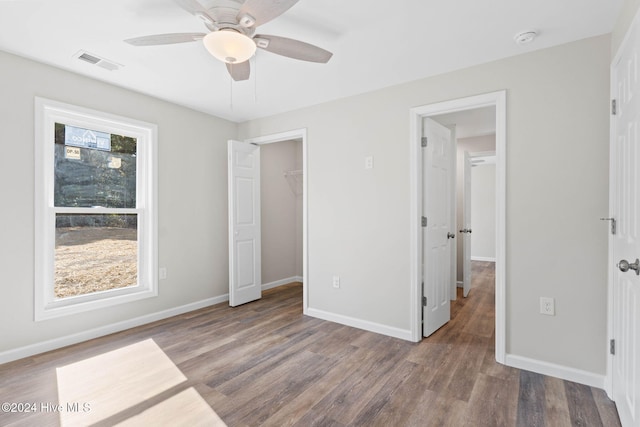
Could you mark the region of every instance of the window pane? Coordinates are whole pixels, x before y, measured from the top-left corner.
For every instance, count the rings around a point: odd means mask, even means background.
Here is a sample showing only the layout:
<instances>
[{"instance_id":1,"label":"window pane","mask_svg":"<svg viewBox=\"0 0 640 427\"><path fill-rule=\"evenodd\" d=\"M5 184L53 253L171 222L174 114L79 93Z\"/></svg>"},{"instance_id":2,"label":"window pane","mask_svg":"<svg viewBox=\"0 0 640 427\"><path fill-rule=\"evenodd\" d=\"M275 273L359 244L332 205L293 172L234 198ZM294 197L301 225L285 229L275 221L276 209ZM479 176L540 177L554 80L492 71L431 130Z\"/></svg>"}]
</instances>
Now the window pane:
<instances>
[{"instance_id":1,"label":"window pane","mask_svg":"<svg viewBox=\"0 0 640 427\"><path fill-rule=\"evenodd\" d=\"M98 206L110 208L136 208L136 169L137 139L55 123L55 166L54 207L91 207Z\"/></svg>"},{"instance_id":2,"label":"window pane","mask_svg":"<svg viewBox=\"0 0 640 427\"><path fill-rule=\"evenodd\" d=\"M55 253L55 269L54 292L56 299L137 285L138 246L137 239L137 214L56 214Z\"/></svg>"}]
</instances>

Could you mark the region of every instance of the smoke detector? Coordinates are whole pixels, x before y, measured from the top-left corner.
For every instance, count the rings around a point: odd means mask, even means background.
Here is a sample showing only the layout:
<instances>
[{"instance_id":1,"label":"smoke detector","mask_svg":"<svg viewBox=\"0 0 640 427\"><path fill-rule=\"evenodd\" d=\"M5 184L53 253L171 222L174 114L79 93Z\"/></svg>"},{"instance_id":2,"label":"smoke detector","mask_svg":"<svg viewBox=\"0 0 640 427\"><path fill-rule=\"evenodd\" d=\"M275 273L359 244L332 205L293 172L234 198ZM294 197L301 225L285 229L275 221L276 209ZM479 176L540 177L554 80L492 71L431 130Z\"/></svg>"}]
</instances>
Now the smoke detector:
<instances>
[{"instance_id":1,"label":"smoke detector","mask_svg":"<svg viewBox=\"0 0 640 427\"><path fill-rule=\"evenodd\" d=\"M527 44L531 42L536 38L538 34L536 31L531 30L529 31L521 32L514 37L514 41L518 44L520 45Z\"/></svg>"}]
</instances>

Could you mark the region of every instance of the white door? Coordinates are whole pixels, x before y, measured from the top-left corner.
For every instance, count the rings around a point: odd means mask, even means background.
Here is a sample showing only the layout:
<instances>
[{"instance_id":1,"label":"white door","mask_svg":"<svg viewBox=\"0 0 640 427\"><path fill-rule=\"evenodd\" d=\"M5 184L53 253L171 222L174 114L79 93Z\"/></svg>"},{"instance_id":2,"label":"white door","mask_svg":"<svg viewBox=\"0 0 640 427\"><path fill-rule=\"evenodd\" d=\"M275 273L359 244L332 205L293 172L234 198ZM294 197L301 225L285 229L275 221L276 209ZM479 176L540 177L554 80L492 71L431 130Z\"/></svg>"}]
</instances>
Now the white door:
<instances>
[{"instance_id":1,"label":"white door","mask_svg":"<svg viewBox=\"0 0 640 427\"><path fill-rule=\"evenodd\" d=\"M229 302L232 307L261 298L261 232L260 203L260 149L257 145L236 141L228 141L229 226Z\"/></svg>"},{"instance_id":2,"label":"white door","mask_svg":"<svg viewBox=\"0 0 640 427\"><path fill-rule=\"evenodd\" d=\"M463 208L463 229L459 230L463 246L463 296L467 297L469 293L471 285L471 205L471 159L469 154L466 150L464 153L464 161Z\"/></svg>"},{"instance_id":3,"label":"white door","mask_svg":"<svg viewBox=\"0 0 640 427\"><path fill-rule=\"evenodd\" d=\"M640 426L640 278L637 265L633 265L640 256L640 136L640 86L638 82L640 61L640 29L636 19L622 48L620 59L614 66L612 76L618 113L612 119L611 176L612 183L611 208L611 216L617 220L616 234L612 235L611 240L613 264L609 267L614 269L611 293L613 302L612 318L613 322L612 337L615 341L615 354L612 358L612 378L613 394L623 427ZM625 263L631 264L629 269Z\"/></svg>"},{"instance_id":4,"label":"white door","mask_svg":"<svg viewBox=\"0 0 640 427\"><path fill-rule=\"evenodd\" d=\"M422 149L423 175L423 214L426 219L426 226L422 226L423 248L423 294L426 298L423 317L423 335L428 336L450 320L450 286L453 279L450 268L451 256L451 236L455 237L450 211L451 207L450 200L453 180L451 163L452 149L450 130L429 118L425 118L423 124L423 136L427 138L427 146Z\"/></svg>"}]
</instances>

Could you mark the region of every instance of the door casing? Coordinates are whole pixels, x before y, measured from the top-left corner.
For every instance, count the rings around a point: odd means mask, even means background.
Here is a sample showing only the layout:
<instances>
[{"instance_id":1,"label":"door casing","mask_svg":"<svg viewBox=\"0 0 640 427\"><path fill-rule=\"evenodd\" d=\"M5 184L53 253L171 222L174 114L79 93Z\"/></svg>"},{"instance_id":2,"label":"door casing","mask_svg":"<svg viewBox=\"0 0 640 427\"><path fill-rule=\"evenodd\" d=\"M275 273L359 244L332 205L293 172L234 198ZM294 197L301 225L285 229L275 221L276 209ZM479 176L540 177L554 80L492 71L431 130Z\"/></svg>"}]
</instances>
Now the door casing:
<instances>
[{"instance_id":1,"label":"door casing","mask_svg":"<svg viewBox=\"0 0 640 427\"><path fill-rule=\"evenodd\" d=\"M463 221L463 229L471 229L471 189L472 185L471 176L471 158L468 151L464 151L463 196L463 211L462 215ZM460 231L459 235L463 245L463 261L463 297L467 297L469 293L471 285L471 237L469 233Z\"/></svg>"},{"instance_id":2,"label":"door casing","mask_svg":"<svg viewBox=\"0 0 640 427\"><path fill-rule=\"evenodd\" d=\"M411 337L414 342L422 340L422 291L421 280L423 276L422 267L422 238L421 227L422 205L422 168L421 155L422 119L431 116L492 106L496 108L496 253L495 306L496 332L495 353L496 361L504 364L506 356L506 286L505 281L506 267L506 90L415 107L410 110L410 136L409 140L410 168L410 275L411 303L410 307Z\"/></svg>"},{"instance_id":3,"label":"door casing","mask_svg":"<svg viewBox=\"0 0 640 427\"><path fill-rule=\"evenodd\" d=\"M302 259L303 263L303 313L306 314L309 306L308 301L308 197L307 154L307 128L302 128L279 133L271 134L245 139L244 142L252 143L260 145L292 140L301 140L302 148L303 192L303 211L302 215L303 241L302 247L303 251Z\"/></svg>"}]
</instances>

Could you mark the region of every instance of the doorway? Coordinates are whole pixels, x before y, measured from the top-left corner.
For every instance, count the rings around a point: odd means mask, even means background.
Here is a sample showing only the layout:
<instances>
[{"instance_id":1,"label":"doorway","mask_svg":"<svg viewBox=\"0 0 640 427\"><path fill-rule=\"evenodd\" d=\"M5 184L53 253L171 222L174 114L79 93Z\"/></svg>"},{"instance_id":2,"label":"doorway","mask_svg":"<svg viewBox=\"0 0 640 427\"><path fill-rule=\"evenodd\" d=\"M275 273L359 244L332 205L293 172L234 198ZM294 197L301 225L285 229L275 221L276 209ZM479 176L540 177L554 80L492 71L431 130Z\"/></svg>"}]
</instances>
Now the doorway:
<instances>
[{"instance_id":1,"label":"doorway","mask_svg":"<svg viewBox=\"0 0 640 427\"><path fill-rule=\"evenodd\" d=\"M300 258L295 260L297 274L293 277L287 277L283 280L270 280L271 274L279 274L275 271L263 271L267 274L263 279L263 290L291 282L287 279L293 278L303 283L303 313L307 314L308 304L308 261L307 238L308 234L307 185L308 181L307 170L307 134L306 129L298 129L285 132L246 139L245 142L269 149L268 145L277 143L287 151L286 144L292 145L296 148L289 147L288 151L295 150L295 161L287 166L273 171L277 178L281 178L280 184L280 190L276 190L284 197L295 198L295 218L297 231L295 237L295 256ZM286 186L285 191L280 191L285 182ZM301 265L301 272L298 270Z\"/></svg>"},{"instance_id":2,"label":"doorway","mask_svg":"<svg viewBox=\"0 0 640 427\"><path fill-rule=\"evenodd\" d=\"M495 239L496 256L495 301L496 317L495 332L496 336L495 351L496 361L504 364L506 349L505 341L506 335L505 269L506 253L505 189L506 167L506 90L492 93L417 107L410 110L410 175L411 207L410 229L411 243L410 254L412 301L411 307L412 325L412 339L417 342L422 339L422 324L423 320L422 307L422 280L423 276L422 253L422 209L423 203L421 143L422 139L422 125L424 118L488 107L495 108L496 182L496 224Z\"/></svg>"},{"instance_id":3,"label":"doorway","mask_svg":"<svg viewBox=\"0 0 640 427\"><path fill-rule=\"evenodd\" d=\"M262 256L261 267L262 291L293 282L302 282L302 199L303 195L302 146L300 139L296 139L260 145L261 252Z\"/></svg>"},{"instance_id":4,"label":"doorway","mask_svg":"<svg viewBox=\"0 0 640 427\"><path fill-rule=\"evenodd\" d=\"M472 274L471 261L495 262L495 160L496 138L496 108L491 106L430 116L435 121L451 129L453 148L455 154L455 184L454 193L455 213L454 226L457 238L451 242L454 244L452 262L455 280L451 280L451 299L456 300L456 288L463 288L463 297L467 297L470 291Z\"/></svg>"}]
</instances>

